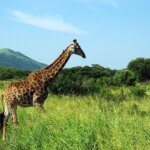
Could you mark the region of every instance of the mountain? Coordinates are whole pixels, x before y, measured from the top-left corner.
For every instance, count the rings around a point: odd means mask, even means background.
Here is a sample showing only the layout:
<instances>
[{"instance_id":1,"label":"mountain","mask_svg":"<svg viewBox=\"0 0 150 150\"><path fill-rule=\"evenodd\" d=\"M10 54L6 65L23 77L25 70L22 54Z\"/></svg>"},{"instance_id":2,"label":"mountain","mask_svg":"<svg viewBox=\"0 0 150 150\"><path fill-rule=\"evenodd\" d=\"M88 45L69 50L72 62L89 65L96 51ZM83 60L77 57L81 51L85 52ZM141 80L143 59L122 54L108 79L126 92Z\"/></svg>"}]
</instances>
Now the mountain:
<instances>
[{"instance_id":1,"label":"mountain","mask_svg":"<svg viewBox=\"0 0 150 150\"><path fill-rule=\"evenodd\" d=\"M2 48L4 49L0 49L0 65L1 67L6 66L13 67L17 69L26 70L37 70L41 68L46 66L46 64L41 63L34 60L30 58L19 52L11 50L12 49Z\"/></svg>"}]
</instances>

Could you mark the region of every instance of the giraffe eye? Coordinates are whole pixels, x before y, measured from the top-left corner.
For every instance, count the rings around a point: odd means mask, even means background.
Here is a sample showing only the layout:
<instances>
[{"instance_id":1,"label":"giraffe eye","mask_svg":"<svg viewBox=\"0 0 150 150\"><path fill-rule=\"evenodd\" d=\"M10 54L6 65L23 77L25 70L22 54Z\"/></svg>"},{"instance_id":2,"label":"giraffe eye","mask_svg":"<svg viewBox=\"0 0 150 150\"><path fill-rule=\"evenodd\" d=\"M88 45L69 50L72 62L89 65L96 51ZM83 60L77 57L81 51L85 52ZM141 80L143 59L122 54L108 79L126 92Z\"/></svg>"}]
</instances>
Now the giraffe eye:
<instances>
[{"instance_id":1,"label":"giraffe eye","mask_svg":"<svg viewBox=\"0 0 150 150\"><path fill-rule=\"evenodd\" d=\"M80 48L78 44L76 46L75 44L75 49L79 49Z\"/></svg>"},{"instance_id":2,"label":"giraffe eye","mask_svg":"<svg viewBox=\"0 0 150 150\"><path fill-rule=\"evenodd\" d=\"M78 46L75 46L75 49L78 49Z\"/></svg>"}]
</instances>

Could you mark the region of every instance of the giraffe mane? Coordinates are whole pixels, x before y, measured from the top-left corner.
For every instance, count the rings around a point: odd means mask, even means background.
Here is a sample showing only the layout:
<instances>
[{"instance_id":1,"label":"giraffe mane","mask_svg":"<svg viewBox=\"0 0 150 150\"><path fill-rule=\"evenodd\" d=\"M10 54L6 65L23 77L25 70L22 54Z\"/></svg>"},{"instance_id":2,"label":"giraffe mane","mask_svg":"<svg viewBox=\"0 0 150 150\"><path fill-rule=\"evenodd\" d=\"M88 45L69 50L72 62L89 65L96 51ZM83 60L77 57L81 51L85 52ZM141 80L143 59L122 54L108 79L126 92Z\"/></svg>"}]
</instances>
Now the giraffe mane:
<instances>
[{"instance_id":1,"label":"giraffe mane","mask_svg":"<svg viewBox=\"0 0 150 150\"><path fill-rule=\"evenodd\" d=\"M59 60L66 51L70 46L71 45L72 45L71 43L69 46L68 45L64 51L63 49L63 51L59 56L56 60L55 58L55 61L46 67L41 70L45 69L49 69L57 60Z\"/></svg>"}]
</instances>

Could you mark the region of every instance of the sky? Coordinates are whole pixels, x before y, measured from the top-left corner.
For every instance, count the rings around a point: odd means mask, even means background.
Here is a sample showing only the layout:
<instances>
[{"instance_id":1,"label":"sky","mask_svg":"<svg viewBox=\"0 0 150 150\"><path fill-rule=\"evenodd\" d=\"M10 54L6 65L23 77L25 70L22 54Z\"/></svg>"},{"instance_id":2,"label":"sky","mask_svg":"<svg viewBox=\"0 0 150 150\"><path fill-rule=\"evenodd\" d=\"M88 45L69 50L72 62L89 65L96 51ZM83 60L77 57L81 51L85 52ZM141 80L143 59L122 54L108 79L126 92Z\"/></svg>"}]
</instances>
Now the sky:
<instances>
[{"instance_id":1,"label":"sky","mask_svg":"<svg viewBox=\"0 0 150 150\"><path fill-rule=\"evenodd\" d=\"M52 63L68 45L72 43L73 39L76 39L85 53L87 57L85 60L80 57L75 55L72 56L66 66L67 67L83 66L95 64L98 64L104 67L115 69L125 69L130 61L139 57L150 58L150 0L0 0L0 48L9 48L22 53L40 62L48 64Z\"/></svg>"}]
</instances>

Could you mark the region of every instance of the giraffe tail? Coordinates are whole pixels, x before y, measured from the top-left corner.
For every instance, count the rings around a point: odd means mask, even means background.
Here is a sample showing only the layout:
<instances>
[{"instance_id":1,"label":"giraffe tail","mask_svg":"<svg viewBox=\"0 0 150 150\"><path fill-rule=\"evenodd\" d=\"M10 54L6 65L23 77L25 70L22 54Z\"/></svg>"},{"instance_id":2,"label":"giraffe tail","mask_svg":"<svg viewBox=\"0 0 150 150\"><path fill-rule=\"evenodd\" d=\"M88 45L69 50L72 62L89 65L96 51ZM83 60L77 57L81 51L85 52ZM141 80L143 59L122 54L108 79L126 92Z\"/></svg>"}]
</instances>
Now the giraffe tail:
<instances>
[{"instance_id":1,"label":"giraffe tail","mask_svg":"<svg viewBox=\"0 0 150 150\"><path fill-rule=\"evenodd\" d=\"M0 129L4 128L3 127L3 124L4 112L3 112L1 113L0 114ZM3 102L3 93L2 95L2 104Z\"/></svg>"},{"instance_id":2,"label":"giraffe tail","mask_svg":"<svg viewBox=\"0 0 150 150\"><path fill-rule=\"evenodd\" d=\"M3 123L4 113L2 113L4 112L0 113L0 129L4 128L3 127Z\"/></svg>"}]
</instances>

